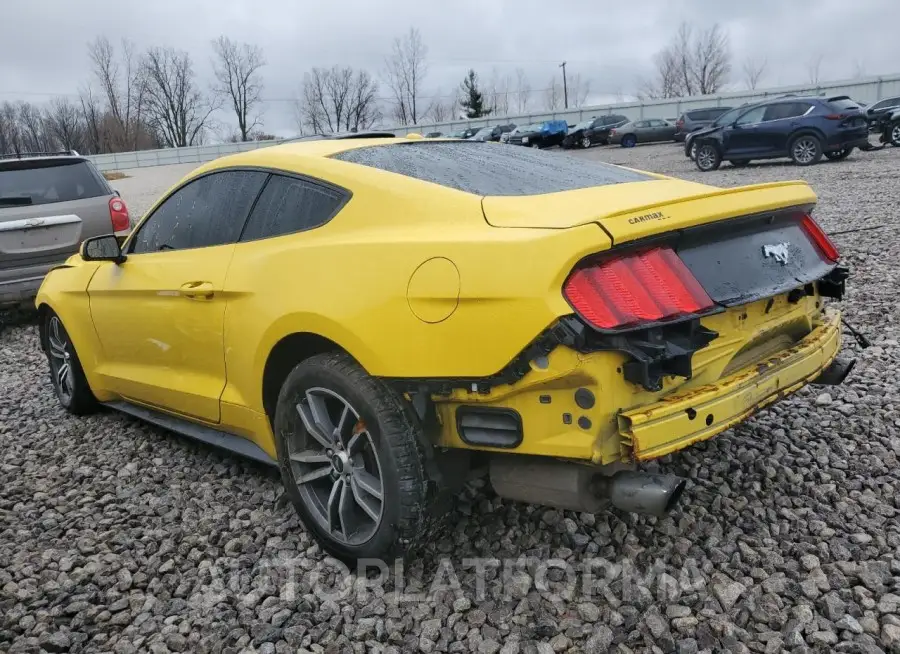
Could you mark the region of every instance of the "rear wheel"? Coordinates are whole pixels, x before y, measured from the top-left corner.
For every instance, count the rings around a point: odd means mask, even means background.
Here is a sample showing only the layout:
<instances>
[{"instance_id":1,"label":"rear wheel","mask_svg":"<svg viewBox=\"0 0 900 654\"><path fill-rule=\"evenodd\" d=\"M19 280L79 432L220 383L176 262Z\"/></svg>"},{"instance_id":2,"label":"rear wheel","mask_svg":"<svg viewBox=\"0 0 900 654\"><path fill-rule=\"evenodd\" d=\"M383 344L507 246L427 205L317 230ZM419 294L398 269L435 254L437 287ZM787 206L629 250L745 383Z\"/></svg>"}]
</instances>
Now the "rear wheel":
<instances>
[{"instance_id":1,"label":"rear wheel","mask_svg":"<svg viewBox=\"0 0 900 654\"><path fill-rule=\"evenodd\" d=\"M793 140L789 150L791 159L798 165L805 166L817 163L821 160L823 153L821 142L815 135L801 135Z\"/></svg>"},{"instance_id":2,"label":"rear wheel","mask_svg":"<svg viewBox=\"0 0 900 654\"><path fill-rule=\"evenodd\" d=\"M692 160L696 160L697 150L697 145L694 141L690 146L689 151L689 158Z\"/></svg>"},{"instance_id":3,"label":"rear wheel","mask_svg":"<svg viewBox=\"0 0 900 654\"><path fill-rule=\"evenodd\" d=\"M363 558L392 558L406 553L424 538L428 523L429 487L425 472L421 428L402 400L386 383L367 374L352 358L343 353L328 353L315 356L297 365L287 377L279 394L274 422L278 458L285 490L306 527L326 550L345 561Z\"/></svg>"},{"instance_id":4,"label":"rear wheel","mask_svg":"<svg viewBox=\"0 0 900 654\"><path fill-rule=\"evenodd\" d=\"M832 151L824 153L824 156L830 160L834 161L846 159L852 152L854 148L850 147L851 148L845 148L841 150Z\"/></svg>"},{"instance_id":5,"label":"rear wheel","mask_svg":"<svg viewBox=\"0 0 900 654\"><path fill-rule=\"evenodd\" d=\"M622 138L621 142L621 146L626 148L630 148L635 146L637 142L636 136L632 134L628 134Z\"/></svg>"},{"instance_id":6,"label":"rear wheel","mask_svg":"<svg viewBox=\"0 0 900 654\"><path fill-rule=\"evenodd\" d=\"M707 172L717 170L721 164L721 155L716 147L710 144L706 144L697 147L696 157L695 161L698 168L702 171Z\"/></svg>"},{"instance_id":7,"label":"rear wheel","mask_svg":"<svg viewBox=\"0 0 900 654\"><path fill-rule=\"evenodd\" d=\"M45 315L42 327L42 335L50 369L51 382L60 404L69 412L75 415L81 415L93 412L97 407L97 401L88 384L78 357L67 331L58 316L49 310Z\"/></svg>"},{"instance_id":8,"label":"rear wheel","mask_svg":"<svg viewBox=\"0 0 900 654\"><path fill-rule=\"evenodd\" d=\"M891 144L896 147L900 147L900 121L892 123L890 134Z\"/></svg>"}]
</instances>

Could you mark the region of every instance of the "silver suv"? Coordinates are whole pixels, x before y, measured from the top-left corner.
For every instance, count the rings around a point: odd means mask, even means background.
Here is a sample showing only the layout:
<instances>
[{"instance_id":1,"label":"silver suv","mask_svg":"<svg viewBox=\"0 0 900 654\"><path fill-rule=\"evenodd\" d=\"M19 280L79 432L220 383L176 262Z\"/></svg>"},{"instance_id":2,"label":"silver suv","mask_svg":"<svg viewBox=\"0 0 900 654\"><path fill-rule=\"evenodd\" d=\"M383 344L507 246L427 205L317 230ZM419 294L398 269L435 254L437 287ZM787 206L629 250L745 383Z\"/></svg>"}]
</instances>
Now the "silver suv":
<instances>
[{"instance_id":1,"label":"silver suv","mask_svg":"<svg viewBox=\"0 0 900 654\"><path fill-rule=\"evenodd\" d=\"M20 303L34 297L46 273L78 251L82 241L90 237L114 232L118 235L127 235L132 225L125 203L89 161L73 152L0 155L0 306Z\"/></svg>"}]
</instances>

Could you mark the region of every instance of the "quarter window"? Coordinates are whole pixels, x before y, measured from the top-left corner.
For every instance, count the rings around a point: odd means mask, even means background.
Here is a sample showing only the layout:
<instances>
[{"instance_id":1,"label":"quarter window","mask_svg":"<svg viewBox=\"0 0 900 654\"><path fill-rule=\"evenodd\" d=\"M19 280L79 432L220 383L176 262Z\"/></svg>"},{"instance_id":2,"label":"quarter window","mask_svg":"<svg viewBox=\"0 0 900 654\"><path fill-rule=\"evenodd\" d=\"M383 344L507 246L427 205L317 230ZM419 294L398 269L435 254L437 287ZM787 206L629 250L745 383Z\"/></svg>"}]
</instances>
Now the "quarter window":
<instances>
[{"instance_id":1,"label":"quarter window","mask_svg":"<svg viewBox=\"0 0 900 654\"><path fill-rule=\"evenodd\" d=\"M133 241L130 252L136 254L169 250L179 250L213 246L237 242L250 209L265 181L267 173L256 171L235 171L217 172L203 176L178 189L163 202L141 226Z\"/></svg>"},{"instance_id":2,"label":"quarter window","mask_svg":"<svg viewBox=\"0 0 900 654\"><path fill-rule=\"evenodd\" d=\"M320 226L329 221L343 204L346 195L341 191L302 179L277 175L273 175L265 187L251 214L240 240L248 241L278 236L310 229Z\"/></svg>"}]
</instances>

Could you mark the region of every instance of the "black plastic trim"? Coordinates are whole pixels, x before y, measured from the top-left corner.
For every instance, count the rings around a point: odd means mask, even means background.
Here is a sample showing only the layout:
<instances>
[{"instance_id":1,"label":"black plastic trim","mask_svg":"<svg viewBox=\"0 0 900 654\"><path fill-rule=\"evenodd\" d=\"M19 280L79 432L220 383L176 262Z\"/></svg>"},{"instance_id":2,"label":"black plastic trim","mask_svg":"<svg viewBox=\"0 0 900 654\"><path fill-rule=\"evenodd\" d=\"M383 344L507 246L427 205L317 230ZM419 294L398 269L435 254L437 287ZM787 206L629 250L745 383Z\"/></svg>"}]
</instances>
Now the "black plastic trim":
<instances>
[{"instance_id":1,"label":"black plastic trim","mask_svg":"<svg viewBox=\"0 0 900 654\"><path fill-rule=\"evenodd\" d=\"M513 449L520 445L524 435L521 415L516 410L500 407L486 407L467 405L457 407L456 414L456 424L457 432L464 443L474 446ZM465 417L473 415L494 416L503 417L511 419L513 429L510 429L510 433L515 435L515 439L508 442L502 442L472 439L466 436L466 432L462 424Z\"/></svg>"}]
</instances>

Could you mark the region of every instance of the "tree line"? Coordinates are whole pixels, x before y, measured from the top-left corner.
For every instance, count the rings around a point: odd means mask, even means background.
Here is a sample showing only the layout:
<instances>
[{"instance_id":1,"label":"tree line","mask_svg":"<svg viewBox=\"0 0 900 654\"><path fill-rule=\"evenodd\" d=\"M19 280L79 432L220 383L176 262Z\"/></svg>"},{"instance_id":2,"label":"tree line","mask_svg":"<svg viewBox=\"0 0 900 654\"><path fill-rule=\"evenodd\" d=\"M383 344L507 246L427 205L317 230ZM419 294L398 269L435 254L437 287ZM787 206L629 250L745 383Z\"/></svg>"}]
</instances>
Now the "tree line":
<instances>
[{"instance_id":1,"label":"tree line","mask_svg":"<svg viewBox=\"0 0 900 654\"><path fill-rule=\"evenodd\" d=\"M263 70L267 62L261 47L221 36L210 44L214 80L208 85L199 82L190 53L172 47L151 47L141 53L126 39L116 46L103 36L87 44L90 75L76 96L58 96L45 103L5 102L0 106L0 154L74 149L82 153L93 154L204 144L214 134L227 142L275 138L263 130ZM342 66L314 67L304 74L293 102L295 124L300 134L366 130L383 123L411 125L493 115L519 114L585 106L591 93L591 79L578 74L567 76L564 90L562 75L557 73L540 88L534 90L524 69L518 67L513 74L493 70L487 78L471 68L457 87L447 94L428 86L428 48L415 27L395 39L378 72ZM637 80L638 98L668 98L720 92L738 76L747 89L757 89L768 68L765 58L748 58L735 74L727 31L718 25L702 30L683 22L669 43L653 56L654 72L650 77ZM818 83L822 56L811 58L807 66L811 83ZM231 115L224 129L217 116Z\"/></svg>"}]
</instances>

